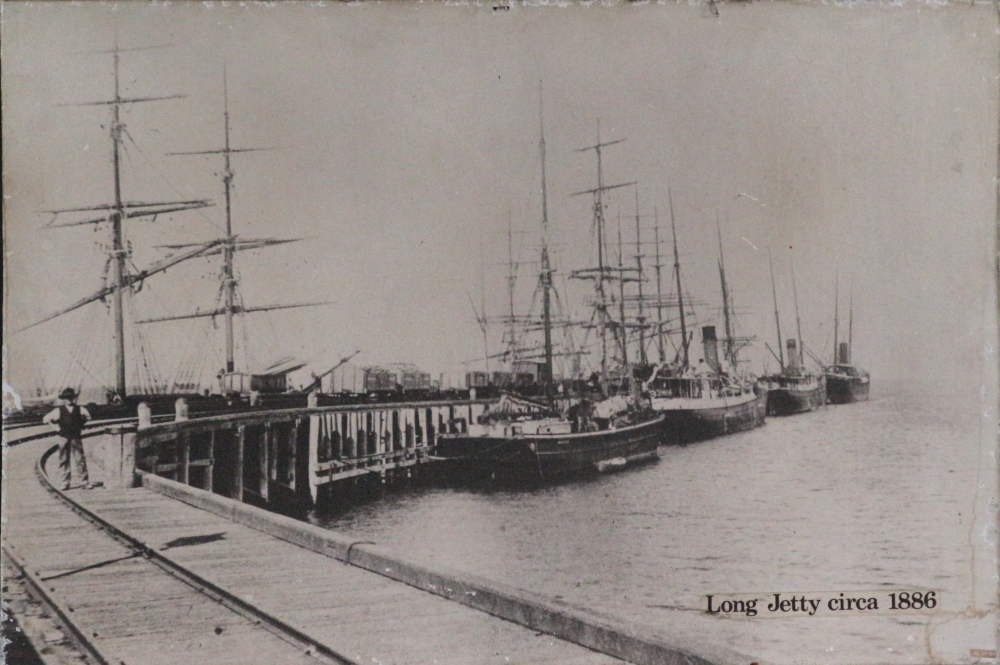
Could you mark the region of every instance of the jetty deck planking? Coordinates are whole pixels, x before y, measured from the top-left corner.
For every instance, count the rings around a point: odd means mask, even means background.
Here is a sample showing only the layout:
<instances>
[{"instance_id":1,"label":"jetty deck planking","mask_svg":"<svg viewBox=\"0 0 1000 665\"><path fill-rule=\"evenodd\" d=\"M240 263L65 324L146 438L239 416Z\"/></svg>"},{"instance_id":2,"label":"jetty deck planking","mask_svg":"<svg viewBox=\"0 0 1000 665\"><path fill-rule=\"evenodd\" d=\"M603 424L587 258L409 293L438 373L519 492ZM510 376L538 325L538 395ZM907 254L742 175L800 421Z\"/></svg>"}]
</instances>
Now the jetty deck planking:
<instances>
[{"instance_id":1,"label":"jetty deck planking","mask_svg":"<svg viewBox=\"0 0 1000 665\"><path fill-rule=\"evenodd\" d=\"M70 490L65 494L79 505L177 565L356 662L501 665L512 663L566 665L608 665L622 661L535 631L311 551L143 488L125 489ZM193 588L76 513L42 486L34 471L34 464L49 443L26 443L9 451L6 545L44 581L48 591L68 608L71 620L114 665L180 665L186 663L317 663L297 644L287 641Z\"/></svg>"},{"instance_id":2,"label":"jetty deck planking","mask_svg":"<svg viewBox=\"0 0 1000 665\"><path fill-rule=\"evenodd\" d=\"M49 443L26 443L6 451L6 494L4 543L42 583L46 592L63 604L73 623L105 658L116 665L149 665L194 663L299 664L316 664L316 660L304 655L298 648L212 600L141 557L127 558L133 551L76 514L42 487L34 471L35 462ZM94 569L85 567L119 558L123 559Z\"/></svg>"}]
</instances>

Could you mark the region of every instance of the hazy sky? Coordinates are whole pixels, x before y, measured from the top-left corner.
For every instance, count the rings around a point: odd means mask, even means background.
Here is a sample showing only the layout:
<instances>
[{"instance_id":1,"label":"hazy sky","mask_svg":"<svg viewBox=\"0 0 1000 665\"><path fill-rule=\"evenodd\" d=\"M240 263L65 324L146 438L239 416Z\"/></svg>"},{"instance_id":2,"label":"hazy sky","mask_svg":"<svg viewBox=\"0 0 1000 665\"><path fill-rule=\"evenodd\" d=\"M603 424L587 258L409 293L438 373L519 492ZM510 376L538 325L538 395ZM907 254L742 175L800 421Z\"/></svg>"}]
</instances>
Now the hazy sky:
<instances>
[{"instance_id":1,"label":"hazy sky","mask_svg":"<svg viewBox=\"0 0 1000 665\"><path fill-rule=\"evenodd\" d=\"M87 373L87 382L111 380L109 313L100 302L16 336L8 331L68 304L100 287L107 228L40 229L50 219L38 211L110 202L113 194L107 107L65 105L106 99L113 93L112 56L92 53L113 47L164 46L122 54L123 94L139 96L185 94L187 98L128 107L123 187L125 200L214 199L216 207L126 224L137 267L163 256L156 244L211 239L224 222L219 158L164 155L222 146L223 66L227 68L233 145L278 149L235 156L234 227L242 237L299 236L305 241L239 255L240 287L247 305L334 299L334 306L252 315L246 334L253 362L294 354L319 368L360 347L359 363L413 362L433 373L482 368L461 362L482 356L483 342L469 299L495 316L506 310L507 219L516 228L515 253L523 268L516 299L523 309L530 300L540 218L539 81L544 87L549 202L556 267L564 273L594 263L591 200L568 195L595 184L594 154L575 152L596 140L598 118L603 140L628 139L604 151L606 182L637 181L641 215L659 214L662 238L669 241L668 187L672 194L686 291L699 302L698 322L719 324L716 217L721 224L728 278L739 313L739 332L759 338L750 356L760 371L775 340L767 251L772 250L784 333L795 328L790 266L794 262L805 345L827 357L831 353L835 274L840 274L842 326L853 281L855 360L881 379L935 378L971 389L979 385L984 339L993 339L992 263L996 214L998 59L996 17L991 5L933 6L915 2L900 6L757 3L719 5L719 16L696 4L492 8L424 3L350 4L84 4L4 2L2 32L5 289L4 310L5 380L25 392ZM218 288L218 258L193 261L151 279L132 301L136 317L161 316L213 308ZM145 327L145 343L166 379L196 360L208 379L222 364L222 334L202 319ZM625 243L635 242L635 190L626 187L608 197L607 217L614 235L620 211ZM572 282L560 295L576 318L582 317L587 285ZM643 217L645 241L652 241L653 217ZM491 332L490 351L500 351L500 327Z\"/></svg>"}]
</instances>

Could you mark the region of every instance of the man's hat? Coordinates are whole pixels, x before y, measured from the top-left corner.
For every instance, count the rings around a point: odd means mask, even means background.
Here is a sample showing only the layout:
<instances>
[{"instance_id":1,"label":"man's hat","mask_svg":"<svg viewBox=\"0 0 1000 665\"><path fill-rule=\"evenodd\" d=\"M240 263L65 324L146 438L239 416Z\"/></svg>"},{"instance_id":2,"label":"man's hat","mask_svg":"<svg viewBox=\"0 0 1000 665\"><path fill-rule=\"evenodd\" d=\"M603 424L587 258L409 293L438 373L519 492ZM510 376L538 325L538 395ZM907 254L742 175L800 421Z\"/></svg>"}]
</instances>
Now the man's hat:
<instances>
[{"instance_id":1,"label":"man's hat","mask_svg":"<svg viewBox=\"0 0 1000 665\"><path fill-rule=\"evenodd\" d=\"M77 398L78 394L73 388L66 388L60 393L59 398L65 400Z\"/></svg>"}]
</instances>

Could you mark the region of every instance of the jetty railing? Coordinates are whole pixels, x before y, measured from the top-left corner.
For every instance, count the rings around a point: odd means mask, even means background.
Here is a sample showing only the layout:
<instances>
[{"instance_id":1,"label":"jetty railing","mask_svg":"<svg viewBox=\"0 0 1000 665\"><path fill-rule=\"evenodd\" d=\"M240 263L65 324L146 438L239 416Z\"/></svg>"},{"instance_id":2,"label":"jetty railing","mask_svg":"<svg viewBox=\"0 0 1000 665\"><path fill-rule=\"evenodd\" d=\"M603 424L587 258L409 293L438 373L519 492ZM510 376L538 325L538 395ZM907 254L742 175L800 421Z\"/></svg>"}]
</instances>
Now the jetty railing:
<instances>
[{"instance_id":1,"label":"jetty railing","mask_svg":"<svg viewBox=\"0 0 1000 665\"><path fill-rule=\"evenodd\" d=\"M176 421L153 424L140 413L140 423L133 433L123 429L117 432L123 439L122 447L134 447L134 468L241 501L257 504L285 503L314 504L323 491L339 481L375 479L383 483L433 460L430 451L441 433L465 431L495 400L438 401L360 404L244 412L188 419L182 403L178 405ZM128 446L124 439L134 437L134 446Z\"/></svg>"}]
</instances>

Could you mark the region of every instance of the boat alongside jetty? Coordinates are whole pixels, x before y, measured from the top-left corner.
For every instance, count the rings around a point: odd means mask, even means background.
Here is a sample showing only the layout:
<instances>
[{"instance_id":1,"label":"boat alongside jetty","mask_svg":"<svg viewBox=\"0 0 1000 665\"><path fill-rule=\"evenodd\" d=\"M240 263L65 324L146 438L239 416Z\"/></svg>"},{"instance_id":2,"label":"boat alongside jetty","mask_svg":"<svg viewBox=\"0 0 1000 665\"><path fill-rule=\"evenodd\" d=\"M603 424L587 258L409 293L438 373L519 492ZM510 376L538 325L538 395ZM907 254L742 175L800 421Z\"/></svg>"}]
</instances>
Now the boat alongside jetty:
<instances>
[{"instance_id":1,"label":"boat alongside jetty","mask_svg":"<svg viewBox=\"0 0 1000 665\"><path fill-rule=\"evenodd\" d=\"M826 404L826 388L824 376L805 372L797 365L790 362L784 372L760 378L761 382L766 391L767 399L767 416L784 416L811 411ZM795 351L795 340L789 339L788 349L790 356Z\"/></svg>"},{"instance_id":2,"label":"boat alongside jetty","mask_svg":"<svg viewBox=\"0 0 1000 665\"><path fill-rule=\"evenodd\" d=\"M598 251L598 267L579 271L573 275L594 281L597 326L601 345L601 368L598 378L597 395L563 395L557 402L554 382L551 302L554 288L548 248L548 224L544 124L540 113L540 152L542 204L540 270L537 290L541 291L542 313L541 322L543 359L539 374L543 396L539 402L505 394L496 408L459 433L440 435L434 454L457 465L469 474L525 480L546 480L571 474L615 470L640 461L657 459L664 417L651 410L648 398L640 397L635 380L609 381L608 330L624 323L611 321L605 285L614 273L614 269L605 265L602 252ZM606 190L627 185L605 185L601 179L601 148L611 143L601 143L599 134L597 144L584 149L596 152L598 180L597 187L585 192L593 195L598 247L604 247L603 195ZM623 335L620 341L621 376L632 377Z\"/></svg>"},{"instance_id":3,"label":"boat alongside jetty","mask_svg":"<svg viewBox=\"0 0 1000 665\"><path fill-rule=\"evenodd\" d=\"M826 394L828 402L834 404L848 404L869 399L870 377L868 373L855 367L847 362L840 362L826 368L824 376L826 385Z\"/></svg>"},{"instance_id":4,"label":"boat alongside jetty","mask_svg":"<svg viewBox=\"0 0 1000 665\"><path fill-rule=\"evenodd\" d=\"M679 295L677 300L681 335L680 362L669 365L656 365L643 387L650 394L652 408L664 416L664 443L686 444L754 428L765 424L767 396L753 377L739 373L739 350L752 339L734 337L728 285L726 279L720 227L719 232L719 266L726 333L724 354L728 367L723 368L715 326L702 326L703 357L694 368L689 361L689 342L683 297ZM675 222L671 197L671 226L673 234L674 270L678 295L683 293Z\"/></svg>"},{"instance_id":5,"label":"boat alongside jetty","mask_svg":"<svg viewBox=\"0 0 1000 665\"><path fill-rule=\"evenodd\" d=\"M869 373L852 365L851 360L851 354L853 338L853 292L850 300L848 341L842 343L838 341L839 327L839 279L836 291L836 298L834 322L834 360L833 364L824 368L824 374L827 392L826 396L829 402L835 404L848 404L869 399L870 379Z\"/></svg>"},{"instance_id":6,"label":"boat alongside jetty","mask_svg":"<svg viewBox=\"0 0 1000 665\"><path fill-rule=\"evenodd\" d=\"M792 273L793 294L795 303L797 330L797 339L790 337L786 340L787 356L787 364L782 349L782 337L773 268L769 258L779 354L774 357L779 361L781 369L779 373L760 378L767 391L767 415L778 416L792 415L813 410L826 404L826 388L823 374L817 374L806 370L802 356L804 349L802 342L801 326L798 309L797 290L795 286L794 269Z\"/></svg>"},{"instance_id":7,"label":"boat alongside jetty","mask_svg":"<svg viewBox=\"0 0 1000 665\"><path fill-rule=\"evenodd\" d=\"M584 400L569 408L566 417L540 408L529 413L516 414L505 411L504 404L512 398L504 396L497 407L479 423L469 425L466 432L439 436L434 454L451 462L460 478L488 477L527 480L547 480L578 474L608 471L655 459L662 435L664 415L652 415L648 409L630 408L625 398L617 397L591 405Z\"/></svg>"}]
</instances>

